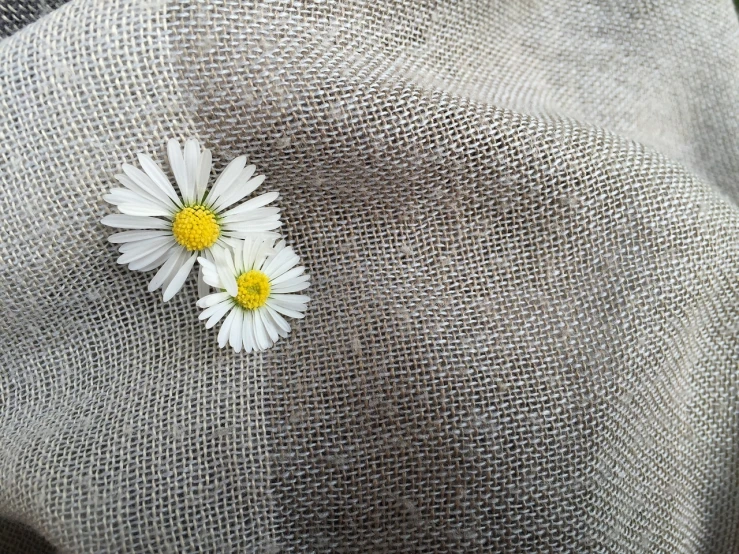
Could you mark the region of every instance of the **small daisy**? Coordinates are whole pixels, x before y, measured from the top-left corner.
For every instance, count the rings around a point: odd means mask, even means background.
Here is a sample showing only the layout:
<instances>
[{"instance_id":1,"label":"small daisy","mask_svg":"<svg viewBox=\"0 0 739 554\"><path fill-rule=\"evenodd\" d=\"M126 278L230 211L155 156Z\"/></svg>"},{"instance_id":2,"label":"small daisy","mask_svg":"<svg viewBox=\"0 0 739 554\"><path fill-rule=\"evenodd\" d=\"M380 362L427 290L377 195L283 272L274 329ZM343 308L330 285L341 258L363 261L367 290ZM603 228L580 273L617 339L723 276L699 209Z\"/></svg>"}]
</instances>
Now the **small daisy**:
<instances>
[{"instance_id":1,"label":"small daisy","mask_svg":"<svg viewBox=\"0 0 739 554\"><path fill-rule=\"evenodd\" d=\"M129 270L146 271L160 268L148 285L149 292L163 287L163 300L168 301L181 289L199 255L212 260L211 249L217 245L225 246L231 239L242 239L253 233L262 233L274 230L280 226L278 207L264 207L278 198L278 192L268 192L232 207L257 189L266 178L262 175L254 177L255 165L246 165L246 156L239 156L227 166L209 190L208 185L211 168L211 152L207 149L201 150L198 140L190 138L185 144L184 155L177 140L171 139L168 143L168 158L180 193L178 194L161 168L146 154L137 154L143 171L129 164L123 164L123 174L115 175L124 188L115 188L103 198L108 202L117 206L121 214L106 216L101 222L107 226L129 230L113 234L108 240L113 243L121 243L118 264L128 264ZM201 275L198 282L199 295L208 293Z\"/></svg>"},{"instance_id":2,"label":"small daisy","mask_svg":"<svg viewBox=\"0 0 739 554\"><path fill-rule=\"evenodd\" d=\"M205 282L220 291L200 299L196 305L205 310L199 316L199 320L206 320L206 328L212 328L228 313L218 335L218 344L222 349L228 342L237 353L243 348L246 352L259 351L269 348L282 337L286 337L292 328L284 317L303 318L309 296L294 294L309 287L310 280L303 266L296 266L300 259L282 239L274 245L274 238L256 237L244 241L233 249L233 255L229 249L214 248L214 262L200 256L198 260L202 267Z\"/></svg>"}]
</instances>

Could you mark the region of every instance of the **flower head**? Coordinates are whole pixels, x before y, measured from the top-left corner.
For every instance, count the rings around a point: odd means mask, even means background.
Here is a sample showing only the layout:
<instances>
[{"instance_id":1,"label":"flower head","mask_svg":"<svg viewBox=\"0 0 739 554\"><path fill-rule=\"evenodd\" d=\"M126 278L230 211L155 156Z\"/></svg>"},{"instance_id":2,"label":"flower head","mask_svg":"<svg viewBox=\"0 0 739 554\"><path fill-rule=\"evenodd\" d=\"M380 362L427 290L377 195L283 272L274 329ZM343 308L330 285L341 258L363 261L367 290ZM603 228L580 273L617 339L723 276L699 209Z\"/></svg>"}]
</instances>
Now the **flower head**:
<instances>
[{"instance_id":1,"label":"flower head","mask_svg":"<svg viewBox=\"0 0 739 554\"><path fill-rule=\"evenodd\" d=\"M280 226L278 208L265 206L277 199L279 193L271 192L240 202L247 196L256 190L266 178L262 175L254 177L255 165L246 165L246 156L241 156L232 161L208 190L208 184L211 168L211 152L207 149L201 149L197 140L191 138L185 143L184 154L175 138L168 141L168 156L179 194L159 166L146 154L137 155L143 170L128 164L123 165L123 174L115 175L124 188L115 188L103 198L118 207L120 214L106 216L101 222L106 225L127 230L113 234L108 240L120 245L118 263L125 264L132 270L147 271L159 268L148 287L151 292L163 286L163 301L171 299L182 287L199 255L212 260L211 250L219 245L224 246L229 239L243 239L253 233L269 232ZM201 276L199 292L205 291Z\"/></svg>"},{"instance_id":2,"label":"flower head","mask_svg":"<svg viewBox=\"0 0 739 554\"><path fill-rule=\"evenodd\" d=\"M286 337L291 328L285 317L302 318L310 297L294 293L307 289L311 282L303 266L297 266L300 258L281 240L275 244L274 239L265 237L254 237L234 244L233 255L230 249L215 248L213 261L200 257L198 261L203 268L204 281L219 291L199 299L197 305L204 310L198 318L206 321L206 328L212 328L228 313L218 335L218 344L222 349L228 342L238 353L242 348L247 352L264 350L270 347L282 337Z\"/></svg>"}]
</instances>

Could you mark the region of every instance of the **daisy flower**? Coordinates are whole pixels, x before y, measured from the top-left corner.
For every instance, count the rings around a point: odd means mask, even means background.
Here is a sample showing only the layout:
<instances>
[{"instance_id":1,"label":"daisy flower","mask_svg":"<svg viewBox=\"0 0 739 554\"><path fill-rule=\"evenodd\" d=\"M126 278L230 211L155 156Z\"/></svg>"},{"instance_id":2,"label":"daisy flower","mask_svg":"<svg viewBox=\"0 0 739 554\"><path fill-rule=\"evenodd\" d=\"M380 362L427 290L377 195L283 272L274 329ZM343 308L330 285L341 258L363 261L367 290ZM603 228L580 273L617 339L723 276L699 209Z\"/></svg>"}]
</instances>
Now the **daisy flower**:
<instances>
[{"instance_id":1,"label":"daisy flower","mask_svg":"<svg viewBox=\"0 0 739 554\"><path fill-rule=\"evenodd\" d=\"M206 320L206 328L212 328L228 313L218 335L218 344L222 349L228 342L237 353L243 348L246 352L266 350L292 330L285 317L303 318L309 296L294 294L309 287L310 280L303 266L296 266L300 258L281 240L275 244L273 238L262 237L248 238L233 249L233 256L229 249L214 249L214 262L200 256L198 260L202 267L205 282L219 291L199 299L197 305L205 310L199 315L199 320Z\"/></svg>"},{"instance_id":2,"label":"daisy flower","mask_svg":"<svg viewBox=\"0 0 739 554\"><path fill-rule=\"evenodd\" d=\"M253 178L255 165L246 165L246 156L237 157L225 169L208 190L208 184L211 168L211 151L201 148L197 140L192 138L186 141L183 153L177 140L171 139L168 143L168 158L180 193L176 191L163 171L147 154L137 154L143 171L129 164L122 165L123 173L115 176L124 188L115 188L103 198L108 202L115 205L121 213L104 217L102 223L108 226L127 230L110 235L109 241L119 245L121 255L117 261L136 271L148 271L159 268L149 284L149 292L163 287L163 300L168 301L180 290L199 256L212 259L211 250L218 245L225 246L231 239L242 239L253 233L262 233L274 230L280 226L278 207L264 207L278 198L278 193L270 192L239 203L261 185L265 178L262 174ZM199 296L208 293L200 274L198 282Z\"/></svg>"}]
</instances>

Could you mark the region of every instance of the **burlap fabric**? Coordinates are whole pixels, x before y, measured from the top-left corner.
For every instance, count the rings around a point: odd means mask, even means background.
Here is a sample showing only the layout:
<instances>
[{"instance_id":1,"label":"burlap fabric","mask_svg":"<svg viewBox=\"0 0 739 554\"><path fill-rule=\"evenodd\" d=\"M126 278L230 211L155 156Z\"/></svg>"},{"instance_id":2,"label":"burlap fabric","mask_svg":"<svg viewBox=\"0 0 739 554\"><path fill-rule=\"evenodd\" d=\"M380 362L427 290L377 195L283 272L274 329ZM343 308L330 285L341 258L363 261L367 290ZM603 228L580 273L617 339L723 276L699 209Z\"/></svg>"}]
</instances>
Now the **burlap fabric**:
<instances>
[{"instance_id":1,"label":"burlap fabric","mask_svg":"<svg viewBox=\"0 0 739 554\"><path fill-rule=\"evenodd\" d=\"M730 553L739 551L739 143L739 27L730 1L536 2L517 1L403 2L139 2L75 0L0 42L1 377L0 454L1 551L116 552L523 552ZM214 333L197 322L195 281L167 305L146 290L147 276L121 268L100 219L110 209L101 199L122 163L144 150L163 161L167 137L197 136L213 150L217 170L243 152L269 177L263 189L281 192L286 235L313 274L312 305L289 338L259 356L217 349Z\"/></svg>"},{"instance_id":2,"label":"burlap fabric","mask_svg":"<svg viewBox=\"0 0 739 554\"><path fill-rule=\"evenodd\" d=\"M3 0L0 4L0 37L5 37L17 31L26 25L49 13L54 9L66 3L66 0Z\"/></svg>"}]
</instances>

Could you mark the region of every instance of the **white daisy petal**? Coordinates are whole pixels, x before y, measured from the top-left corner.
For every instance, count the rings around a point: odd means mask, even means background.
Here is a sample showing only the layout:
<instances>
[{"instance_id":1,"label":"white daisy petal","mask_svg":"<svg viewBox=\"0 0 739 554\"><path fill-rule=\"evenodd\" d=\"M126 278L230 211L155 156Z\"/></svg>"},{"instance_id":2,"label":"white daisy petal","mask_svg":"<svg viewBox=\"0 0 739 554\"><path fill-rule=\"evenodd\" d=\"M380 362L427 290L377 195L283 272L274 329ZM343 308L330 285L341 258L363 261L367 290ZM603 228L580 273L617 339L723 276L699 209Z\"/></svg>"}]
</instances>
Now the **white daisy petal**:
<instances>
[{"instance_id":1,"label":"white daisy petal","mask_svg":"<svg viewBox=\"0 0 739 554\"><path fill-rule=\"evenodd\" d=\"M199 298L205 296L209 293L210 287L204 280L204 271L202 265L199 265L198 269L197 288L197 293Z\"/></svg>"},{"instance_id":2,"label":"white daisy petal","mask_svg":"<svg viewBox=\"0 0 739 554\"><path fill-rule=\"evenodd\" d=\"M200 157L196 176L195 187L195 197L198 202L203 202L207 185L209 179L212 162L211 151L205 148Z\"/></svg>"},{"instance_id":3,"label":"white daisy petal","mask_svg":"<svg viewBox=\"0 0 739 554\"><path fill-rule=\"evenodd\" d=\"M270 236L257 243L257 247L254 252L252 259L252 268L261 270L265 262L271 255L275 255L275 251L273 247L275 241Z\"/></svg>"},{"instance_id":4,"label":"white daisy petal","mask_svg":"<svg viewBox=\"0 0 739 554\"><path fill-rule=\"evenodd\" d=\"M242 248L234 250L241 250L242 256L242 263L240 266L236 266L237 270L247 271L253 268L256 253L259 247L264 242L257 237L251 237L239 242Z\"/></svg>"},{"instance_id":5,"label":"white daisy petal","mask_svg":"<svg viewBox=\"0 0 739 554\"><path fill-rule=\"evenodd\" d=\"M108 194L103 195L103 199L107 202L115 205L119 204L124 203L135 198L137 199L141 197L131 191L124 189L115 188Z\"/></svg>"},{"instance_id":6,"label":"white daisy petal","mask_svg":"<svg viewBox=\"0 0 739 554\"><path fill-rule=\"evenodd\" d=\"M214 262L213 255L211 250L207 250L201 253L203 254L198 258L198 263L203 270L203 274L204 278L209 275L214 276L217 280L218 276L217 268Z\"/></svg>"},{"instance_id":7,"label":"white daisy petal","mask_svg":"<svg viewBox=\"0 0 739 554\"><path fill-rule=\"evenodd\" d=\"M134 182L135 181L125 174L115 174L114 176L128 191L141 196L147 195L153 197L147 193L145 189L144 189ZM120 188L113 188L111 192L120 190Z\"/></svg>"},{"instance_id":8,"label":"white daisy petal","mask_svg":"<svg viewBox=\"0 0 739 554\"><path fill-rule=\"evenodd\" d=\"M144 217L121 214L112 214L104 217L101 222L107 226L128 229L167 229L172 226L169 222L157 218L149 217Z\"/></svg>"},{"instance_id":9,"label":"white daisy petal","mask_svg":"<svg viewBox=\"0 0 739 554\"><path fill-rule=\"evenodd\" d=\"M275 311L292 318L301 319L305 317L304 313L294 310L290 309L271 299L268 299L266 305L275 310Z\"/></svg>"},{"instance_id":10,"label":"white daisy petal","mask_svg":"<svg viewBox=\"0 0 739 554\"><path fill-rule=\"evenodd\" d=\"M278 333L282 338L287 337L290 331L291 331L291 327L287 321L278 313L272 308L265 304L266 311L272 319L276 325L278 329Z\"/></svg>"},{"instance_id":11,"label":"white daisy petal","mask_svg":"<svg viewBox=\"0 0 739 554\"><path fill-rule=\"evenodd\" d=\"M217 179L215 184L206 198L205 204L209 205L213 205L218 198L236 181L244 168L246 161L246 156L239 156L231 162L229 164Z\"/></svg>"},{"instance_id":12,"label":"white daisy petal","mask_svg":"<svg viewBox=\"0 0 739 554\"><path fill-rule=\"evenodd\" d=\"M125 243L143 240L165 236L170 234L169 232L161 230L135 230L131 231L125 231L116 233L108 237L108 241L112 243Z\"/></svg>"},{"instance_id":13,"label":"white daisy petal","mask_svg":"<svg viewBox=\"0 0 739 554\"><path fill-rule=\"evenodd\" d=\"M252 330L254 325L253 320L253 311L244 311L244 317L242 333L242 342L245 352L248 353L253 351L256 349L255 347Z\"/></svg>"},{"instance_id":14,"label":"white daisy petal","mask_svg":"<svg viewBox=\"0 0 739 554\"><path fill-rule=\"evenodd\" d=\"M280 209L275 206L269 206L265 207L258 207L252 210L247 210L237 213L221 217L222 222L230 225L237 229L242 223L247 222L271 223L280 220Z\"/></svg>"},{"instance_id":15,"label":"white daisy petal","mask_svg":"<svg viewBox=\"0 0 739 554\"><path fill-rule=\"evenodd\" d=\"M292 248L288 247L280 251L280 252L263 265L263 271L271 277L277 277L294 266L299 262L299 257L293 252Z\"/></svg>"},{"instance_id":16,"label":"white daisy petal","mask_svg":"<svg viewBox=\"0 0 739 554\"><path fill-rule=\"evenodd\" d=\"M176 139L170 139L167 144L167 148L169 161L176 182L186 203L190 202L190 188L188 180L188 176L184 158L179 143Z\"/></svg>"},{"instance_id":17,"label":"white daisy petal","mask_svg":"<svg viewBox=\"0 0 739 554\"><path fill-rule=\"evenodd\" d=\"M251 164L247 166L246 165L239 177L249 186L248 183L256 171L256 165ZM252 189L252 191L256 189L258 185Z\"/></svg>"},{"instance_id":18,"label":"white daisy petal","mask_svg":"<svg viewBox=\"0 0 739 554\"><path fill-rule=\"evenodd\" d=\"M229 310L234 309L234 305L229 296L229 301L224 301L204 311L198 318L202 320L207 319L205 326L209 329L216 325Z\"/></svg>"},{"instance_id":19,"label":"white daisy petal","mask_svg":"<svg viewBox=\"0 0 739 554\"><path fill-rule=\"evenodd\" d=\"M266 305L260 311L260 315L265 326L265 328L272 342L275 343L279 340L279 327L276 323L272 315L273 311L271 311Z\"/></svg>"},{"instance_id":20,"label":"white daisy petal","mask_svg":"<svg viewBox=\"0 0 739 554\"><path fill-rule=\"evenodd\" d=\"M171 236L164 235L164 236L155 237L139 241L124 243L119 248L119 252L122 254L138 251L153 250L153 248L166 242L173 242Z\"/></svg>"},{"instance_id":21,"label":"white daisy petal","mask_svg":"<svg viewBox=\"0 0 739 554\"><path fill-rule=\"evenodd\" d=\"M184 248L177 244L178 252L177 250L178 259L173 271L169 274L165 280L162 285L162 290L166 290L166 289L176 275L178 270L187 260L191 254L191 253Z\"/></svg>"},{"instance_id":22,"label":"white daisy petal","mask_svg":"<svg viewBox=\"0 0 739 554\"><path fill-rule=\"evenodd\" d=\"M236 308L234 309L235 315L231 325L229 340L230 347L231 346L237 354L242 349L242 334L243 314L243 310Z\"/></svg>"},{"instance_id":23,"label":"white daisy petal","mask_svg":"<svg viewBox=\"0 0 739 554\"><path fill-rule=\"evenodd\" d=\"M263 350L257 341L256 330L256 310L251 311L252 319L252 324L250 330L250 338L253 348L253 352L258 352Z\"/></svg>"},{"instance_id":24,"label":"white daisy petal","mask_svg":"<svg viewBox=\"0 0 739 554\"><path fill-rule=\"evenodd\" d=\"M243 171L238 180L234 182L229 190L221 195L214 207L219 211L221 211L226 208L241 200L250 194L263 183L266 178L263 174L250 180L245 180Z\"/></svg>"},{"instance_id":25,"label":"white daisy petal","mask_svg":"<svg viewBox=\"0 0 739 554\"><path fill-rule=\"evenodd\" d=\"M306 282L310 284L310 275L302 273L296 277L292 277L282 282L276 284L274 288L281 288L285 287L289 288L295 285L299 285Z\"/></svg>"},{"instance_id":26,"label":"white daisy petal","mask_svg":"<svg viewBox=\"0 0 739 554\"><path fill-rule=\"evenodd\" d=\"M127 243L121 246L119 250L122 254L117 260L117 263L124 265L150 254L164 245L171 245L172 241L171 237L164 236L131 243Z\"/></svg>"},{"instance_id":27,"label":"white daisy petal","mask_svg":"<svg viewBox=\"0 0 739 554\"><path fill-rule=\"evenodd\" d=\"M276 238L278 235L274 233L268 233L280 227L282 224L279 218L272 220L267 219L232 223L224 223L222 227L223 235L239 239L245 239L249 238L255 234L262 234Z\"/></svg>"},{"instance_id":28,"label":"white daisy petal","mask_svg":"<svg viewBox=\"0 0 739 554\"><path fill-rule=\"evenodd\" d=\"M147 272L158 268L166 262L176 247L172 247L174 248L164 252L158 257L153 259L146 265L140 268L138 271L143 272Z\"/></svg>"},{"instance_id":29,"label":"white daisy petal","mask_svg":"<svg viewBox=\"0 0 739 554\"><path fill-rule=\"evenodd\" d=\"M274 215L262 217L258 213L253 216L247 214L243 220L236 220L230 219L227 221L221 218L221 225L224 230L228 230L231 233L249 233L250 235L259 234L271 235L276 238L273 233L265 233L281 227L282 223L279 215ZM262 211L264 208L260 208Z\"/></svg>"},{"instance_id":30,"label":"white daisy petal","mask_svg":"<svg viewBox=\"0 0 739 554\"><path fill-rule=\"evenodd\" d=\"M265 350L271 347L273 344L268 335L261 317L262 309L257 309L253 310L254 326L254 331L255 341L260 350Z\"/></svg>"},{"instance_id":31,"label":"white daisy petal","mask_svg":"<svg viewBox=\"0 0 739 554\"><path fill-rule=\"evenodd\" d=\"M201 298L197 302L197 306L201 308L206 309L216 305L222 302L231 298L231 296L226 292L217 292L219 293L210 294ZM199 319L203 319L202 313Z\"/></svg>"},{"instance_id":32,"label":"white daisy petal","mask_svg":"<svg viewBox=\"0 0 739 554\"><path fill-rule=\"evenodd\" d=\"M231 296L236 296L238 292L238 287L236 282L235 269L230 251L226 250L217 250L214 254L219 278L223 286Z\"/></svg>"},{"instance_id":33,"label":"white daisy petal","mask_svg":"<svg viewBox=\"0 0 739 554\"><path fill-rule=\"evenodd\" d=\"M142 203L126 203L118 205L119 212L129 215L138 216L163 216L165 217L170 215L169 211L163 208Z\"/></svg>"},{"instance_id":34,"label":"white daisy petal","mask_svg":"<svg viewBox=\"0 0 739 554\"><path fill-rule=\"evenodd\" d=\"M203 279L206 284L214 288L218 288L222 287L220 279L216 274L215 276L204 271L203 275Z\"/></svg>"},{"instance_id":35,"label":"white daisy petal","mask_svg":"<svg viewBox=\"0 0 739 554\"><path fill-rule=\"evenodd\" d=\"M166 302L172 298L183 286L194 264L198 254L192 254L177 271L177 272L165 289L163 295L163 301Z\"/></svg>"},{"instance_id":36,"label":"white daisy petal","mask_svg":"<svg viewBox=\"0 0 739 554\"><path fill-rule=\"evenodd\" d=\"M303 275L297 279L282 283L272 287L271 291L275 294L280 293L290 293L299 292L306 289L310 287L310 281L308 277L303 278Z\"/></svg>"},{"instance_id":37,"label":"white daisy petal","mask_svg":"<svg viewBox=\"0 0 739 554\"><path fill-rule=\"evenodd\" d=\"M103 196L103 199L107 202L115 205L132 204L141 205L153 208L157 208L166 216L171 216L172 212L171 205L167 206L163 203L147 194L137 192L124 188L113 188L110 193Z\"/></svg>"},{"instance_id":38,"label":"white daisy petal","mask_svg":"<svg viewBox=\"0 0 739 554\"><path fill-rule=\"evenodd\" d=\"M135 271L142 271L163 257L164 254L171 248L171 244L165 243L157 248L148 255L138 258L128 264L128 269Z\"/></svg>"},{"instance_id":39,"label":"white daisy petal","mask_svg":"<svg viewBox=\"0 0 739 554\"><path fill-rule=\"evenodd\" d=\"M216 271L216 267L214 262L206 257L205 254L197 259L198 263L205 268L214 272Z\"/></svg>"},{"instance_id":40,"label":"white daisy petal","mask_svg":"<svg viewBox=\"0 0 739 554\"><path fill-rule=\"evenodd\" d=\"M307 303L310 301L310 297L306 295L290 294L278 294L271 294L270 298L278 302L286 307L300 311L303 311Z\"/></svg>"},{"instance_id":41,"label":"white daisy petal","mask_svg":"<svg viewBox=\"0 0 739 554\"><path fill-rule=\"evenodd\" d=\"M151 157L140 152L137 156L142 168L150 178L154 184L160 188L171 200L177 204L180 204L180 198L176 193L169 180L162 170L154 161Z\"/></svg>"},{"instance_id":42,"label":"white daisy petal","mask_svg":"<svg viewBox=\"0 0 739 554\"><path fill-rule=\"evenodd\" d=\"M256 166L250 165L245 167L237 177L228 185L228 189L224 184L223 190L219 192L219 196L214 202L214 208L220 211L225 207L227 207L236 202L235 198L241 199L257 189L263 180L256 181L255 179L249 180L256 170Z\"/></svg>"},{"instance_id":43,"label":"white daisy petal","mask_svg":"<svg viewBox=\"0 0 739 554\"><path fill-rule=\"evenodd\" d=\"M230 336L230 329L233 321L235 317L236 309L232 309L223 324L218 334L218 344L221 349L228 343Z\"/></svg>"},{"instance_id":44,"label":"white daisy petal","mask_svg":"<svg viewBox=\"0 0 739 554\"><path fill-rule=\"evenodd\" d=\"M153 197L134 185L135 190L124 187L118 187L112 188L108 194L102 197L108 201L106 197L114 197L126 201L145 200L153 202L160 202ZM129 183L133 182L125 175L118 175L121 179L125 179Z\"/></svg>"},{"instance_id":45,"label":"white daisy petal","mask_svg":"<svg viewBox=\"0 0 739 554\"><path fill-rule=\"evenodd\" d=\"M298 266L288 270L281 274L275 273L276 277L274 277L269 281L273 285L277 285L287 281L295 279L303 274L306 269L302 266Z\"/></svg>"},{"instance_id":46,"label":"white daisy petal","mask_svg":"<svg viewBox=\"0 0 739 554\"><path fill-rule=\"evenodd\" d=\"M244 265L243 248L236 248L232 250L233 254L234 262L234 269L237 271L245 266Z\"/></svg>"},{"instance_id":47,"label":"white daisy petal","mask_svg":"<svg viewBox=\"0 0 739 554\"><path fill-rule=\"evenodd\" d=\"M183 192L184 200L190 203L195 201L197 175L198 171L198 167L200 160L200 149L198 140L191 138L186 141L184 152L184 161L186 169L187 185L187 193Z\"/></svg>"},{"instance_id":48,"label":"white daisy petal","mask_svg":"<svg viewBox=\"0 0 739 554\"><path fill-rule=\"evenodd\" d=\"M236 228L246 222L262 223L271 223L277 221L279 222L281 217L279 208L275 206L268 206L266 207L261 207L244 213L232 215L222 219L222 221L228 220L228 223Z\"/></svg>"},{"instance_id":49,"label":"white daisy petal","mask_svg":"<svg viewBox=\"0 0 739 554\"><path fill-rule=\"evenodd\" d=\"M162 286L167 281L170 276L174 274L181 265L183 261L186 251L180 247L176 248L173 248L170 255L164 264L152 279L149 284L148 287L149 292L153 292Z\"/></svg>"},{"instance_id":50,"label":"white daisy petal","mask_svg":"<svg viewBox=\"0 0 739 554\"><path fill-rule=\"evenodd\" d=\"M235 221L227 222L221 220L222 237L230 237L235 240L244 240L252 237L255 235L261 235L265 238L277 239L280 235L275 231L283 225L279 217L269 217L271 218L252 219L241 221Z\"/></svg>"},{"instance_id":51,"label":"white daisy petal","mask_svg":"<svg viewBox=\"0 0 739 554\"><path fill-rule=\"evenodd\" d=\"M234 250L242 250L242 266L236 266L237 270L242 269L246 271L253 269L259 269L266 258L272 251L272 245L274 241L271 237L265 236L256 236L249 234L245 240L238 241L242 247Z\"/></svg>"},{"instance_id":52,"label":"white daisy petal","mask_svg":"<svg viewBox=\"0 0 739 554\"><path fill-rule=\"evenodd\" d=\"M162 190L157 186L147 174L134 166L127 164L123 164L122 168L125 174L130 180L130 182L136 185L147 194L163 203L166 206L171 206L174 210L180 202L174 201ZM126 181L119 179L122 184L126 187Z\"/></svg>"},{"instance_id":53,"label":"white daisy petal","mask_svg":"<svg viewBox=\"0 0 739 554\"><path fill-rule=\"evenodd\" d=\"M170 215L174 213L177 208L167 196L162 194L162 198L155 197L145 191L133 182L133 180L123 173L115 177L123 184L125 188L115 188L111 190L111 193L116 195L116 198L144 201L160 207L168 211Z\"/></svg>"},{"instance_id":54,"label":"white daisy petal","mask_svg":"<svg viewBox=\"0 0 739 554\"><path fill-rule=\"evenodd\" d=\"M228 220L232 217L256 210L278 199L280 193L276 192L269 192L251 199L223 213L222 216L224 220ZM279 208L272 208L278 212L279 214ZM249 194L247 192L242 198ZM267 212L271 214L274 212Z\"/></svg>"},{"instance_id":55,"label":"white daisy petal","mask_svg":"<svg viewBox=\"0 0 739 554\"><path fill-rule=\"evenodd\" d=\"M243 241L238 239L234 239L226 236L222 233L220 238L215 246L211 248L211 251L214 251L220 248L229 250L234 251L237 247L240 248Z\"/></svg>"},{"instance_id":56,"label":"white daisy petal","mask_svg":"<svg viewBox=\"0 0 739 554\"><path fill-rule=\"evenodd\" d=\"M275 255L287 247L286 241L284 239L280 239L275 243L273 248L274 252L273 256L274 255Z\"/></svg>"}]
</instances>

